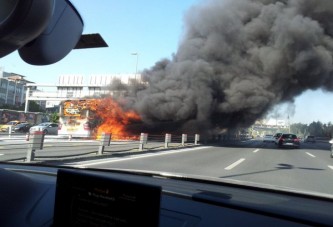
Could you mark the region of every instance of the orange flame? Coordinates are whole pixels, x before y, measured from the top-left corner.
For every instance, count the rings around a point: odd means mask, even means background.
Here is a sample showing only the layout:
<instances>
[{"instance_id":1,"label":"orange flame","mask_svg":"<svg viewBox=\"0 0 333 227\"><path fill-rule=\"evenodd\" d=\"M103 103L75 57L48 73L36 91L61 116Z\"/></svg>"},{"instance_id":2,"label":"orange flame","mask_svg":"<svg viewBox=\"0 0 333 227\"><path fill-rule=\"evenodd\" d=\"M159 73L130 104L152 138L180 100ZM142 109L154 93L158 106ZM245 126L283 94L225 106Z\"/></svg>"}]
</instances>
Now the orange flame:
<instances>
[{"instance_id":1,"label":"orange flame","mask_svg":"<svg viewBox=\"0 0 333 227\"><path fill-rule=\"evenodd\" d=\"M131 122L135 121L139 121L141 118L136 112L132 111L127 111L122 108L119 104L110 97L108 98L96 100L96 105L92 105L96 109L91 109L96 112L96 114L102 121L97 130L97 135L101 135L103 133L112 133L112 140L116 139L123 139L136 138L136 136L130 135L126 130L126 126L130 124Z\"/></svg>"}]
</instances>

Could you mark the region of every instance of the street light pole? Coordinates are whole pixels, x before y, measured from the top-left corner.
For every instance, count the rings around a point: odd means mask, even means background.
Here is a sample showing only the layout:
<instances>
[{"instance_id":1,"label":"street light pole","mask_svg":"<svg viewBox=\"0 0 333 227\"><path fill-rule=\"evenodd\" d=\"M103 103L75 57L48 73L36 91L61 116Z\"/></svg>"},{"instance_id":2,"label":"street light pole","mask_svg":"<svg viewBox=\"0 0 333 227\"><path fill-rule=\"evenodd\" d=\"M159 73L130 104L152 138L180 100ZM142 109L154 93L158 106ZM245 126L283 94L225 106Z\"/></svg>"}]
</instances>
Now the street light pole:
<instances>
[{"instance_id":1,"label":"street light pole","mask_svg":"<svg viewBox=\"0 0 333 227\"><path fill-rule=\"evenodd\" d=\"M137 81L137 75L138 61L139 55L136 51L136 53L132 53L132 55L136 55L136 62L135 75L135 84Z\"/></svg>"},{"instance_id":2,"label":"street light pole","mask_svg":"<svg viewBox=\"0 0 333 227\"><path fill-rule=\"evenodd\" d=\"M26 114L29 110L29 100L30 92L30 88L28 85L26 92L25 106L25 110L24 111Z\"/></svg>"}]
</instances>

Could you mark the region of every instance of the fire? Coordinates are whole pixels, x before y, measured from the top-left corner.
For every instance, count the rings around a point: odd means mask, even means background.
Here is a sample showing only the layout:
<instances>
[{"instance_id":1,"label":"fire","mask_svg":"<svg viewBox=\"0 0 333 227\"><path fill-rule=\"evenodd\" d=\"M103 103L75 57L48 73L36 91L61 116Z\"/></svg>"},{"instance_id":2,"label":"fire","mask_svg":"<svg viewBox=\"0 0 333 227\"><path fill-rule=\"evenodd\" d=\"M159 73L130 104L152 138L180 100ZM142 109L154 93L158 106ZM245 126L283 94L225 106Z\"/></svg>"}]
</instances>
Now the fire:
<instances>
[{"instance_id":1,"label":"fire","mask_svg":"<svg viewBox=\"0 0 333 227\"><path fill-rule=\"evenodd\" d=\"M136 112L132 111L127 111L122 108L119 104L110 97L102 99L96 100L96 105L91 105L97 116L101 120L101 124L98 127L97 131L97 135L101 135L103 133L112 133L112 139L122 139L133 138L134 136L129 134L126 130L126 126L132 122L139 121L141 118Z\"/></svg>"}]
</instances>

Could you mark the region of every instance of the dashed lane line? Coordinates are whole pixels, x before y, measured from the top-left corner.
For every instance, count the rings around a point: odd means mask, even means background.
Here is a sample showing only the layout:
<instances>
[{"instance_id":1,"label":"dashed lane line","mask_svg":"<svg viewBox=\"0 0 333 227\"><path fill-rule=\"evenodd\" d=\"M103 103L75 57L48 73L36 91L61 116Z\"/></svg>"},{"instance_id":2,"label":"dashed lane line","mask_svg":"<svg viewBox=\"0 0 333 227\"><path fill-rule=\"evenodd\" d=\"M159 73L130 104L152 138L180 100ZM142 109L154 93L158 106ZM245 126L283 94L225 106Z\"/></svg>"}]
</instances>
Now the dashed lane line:
<instances>
[{"instance_id":1,"label":"dashed lane line","mask_svg":"<svg viewBox=\"0 0 333 227\"><path fill-rule=\"evenodd\" d=\"M257 149L253 151L253 153L257 153L260 149Z\"/></svg>"},{"instance_id":2,"label":"dashed lane line","mask_svg":"<svg viewBox=\"0 0 333 227\"><path fill-rule=\"evenodd\" d=\"M328 165L329 168L333 170L333 166Z\"/></svg>"},{"instance_id":3,"label":"dashed lane line","mask_svg":"<svg viewBox=\"0 0 333 227\"><path fill-rule=\"evenodd\" d=\"M243 158L241 159L240 159L232 164L226 167L225 170L230 170L237 166L238 165L246 159Z\"/></svg>"},{"instance_id":4,"label":"dashed lane line","mask_svg":"<svg viewBox=\"0 0 333 227\"><path fill-rule=\"evenodd\" d=\"M308 152L305 153L310 156L315 158L316 156Z\"/></svg>"}]
</instances>

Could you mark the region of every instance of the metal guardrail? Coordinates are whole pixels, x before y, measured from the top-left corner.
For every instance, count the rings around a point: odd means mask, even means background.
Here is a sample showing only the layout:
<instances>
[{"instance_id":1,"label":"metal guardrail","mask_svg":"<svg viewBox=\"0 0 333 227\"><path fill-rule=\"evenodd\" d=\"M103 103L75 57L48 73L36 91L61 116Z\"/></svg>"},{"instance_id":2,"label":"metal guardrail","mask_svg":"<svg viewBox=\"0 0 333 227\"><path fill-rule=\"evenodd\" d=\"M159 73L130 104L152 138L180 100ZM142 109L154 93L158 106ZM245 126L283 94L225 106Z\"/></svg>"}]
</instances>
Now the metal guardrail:
<instances>
[{"instance_id":1,"label":"metal guardrail","mask_svg":"<svg viewBox=\"0 0 333 227\"><path fill-rule=\"evenodd\" d=\"M128 137L122 137L118 135L112 135L107 133L103 133L97 137L81 138L83 137L76 138L69 135L64 135L60 136L54 135L44 135L40 130L31 134L13 134L9 137L5 135L2 138L0 135L0 141L5 142L0 145L0 160L5 161L17 161L28 162L39 161L58 160L85 157L95 157L105 155L111 155L121 153L129 153L147 151L157 151L163 149L170 149L198 145L200 138L199 134L189 136L185 134L179 135L173 135L169 134L161 135L153 135L142 133L138 136ZM12 156L6 159L5 156Z\"/></svg>"}]
</instances>

